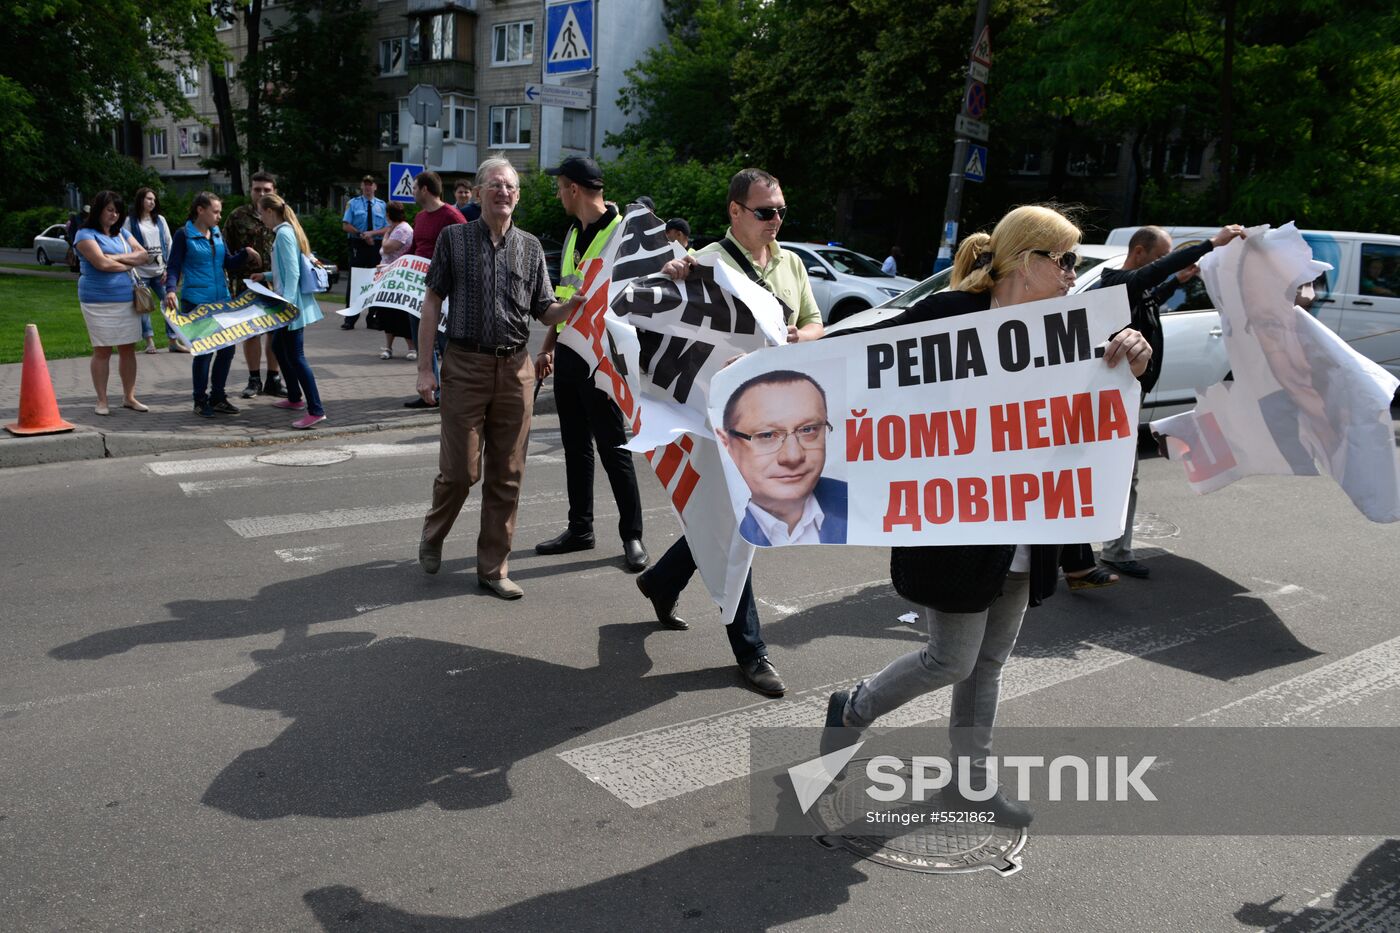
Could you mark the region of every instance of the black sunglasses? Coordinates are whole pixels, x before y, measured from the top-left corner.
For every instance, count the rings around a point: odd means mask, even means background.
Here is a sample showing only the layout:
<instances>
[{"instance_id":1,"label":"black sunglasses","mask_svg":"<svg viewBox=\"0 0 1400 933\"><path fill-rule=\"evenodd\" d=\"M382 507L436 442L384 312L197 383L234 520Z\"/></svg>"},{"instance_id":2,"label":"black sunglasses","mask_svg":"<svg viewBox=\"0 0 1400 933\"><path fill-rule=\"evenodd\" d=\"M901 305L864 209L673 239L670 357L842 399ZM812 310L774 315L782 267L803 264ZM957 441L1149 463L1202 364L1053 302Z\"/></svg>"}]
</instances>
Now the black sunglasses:
<instances>
[{"instance_id":1,"label":"black sunglasses","mask_svg":"<svg viewBox=\"0 0 1400 933\"><path fill-rule=\"evenodd\" d=\"M781 220L785 218L788 209L786 206L774 208L770 207L751 208L741 202L735 201L734 203L753 214L757 220L764 222L768 222L774 219L775 217Z\"/></svg>"},{"instance_id":2,"label":"black sunglasses","mask_svg":"<svg viewBox=\"0 0 1400 933\"><path fill-rule=\"evenodd\" d=\"M1064 271L1069 272L1074 270L1080 261L1078 255L1072 251L1055 251L1034 249L1029 251L1033 254L1043 256L1055 263Z\"/></svg>"}]
</instances>

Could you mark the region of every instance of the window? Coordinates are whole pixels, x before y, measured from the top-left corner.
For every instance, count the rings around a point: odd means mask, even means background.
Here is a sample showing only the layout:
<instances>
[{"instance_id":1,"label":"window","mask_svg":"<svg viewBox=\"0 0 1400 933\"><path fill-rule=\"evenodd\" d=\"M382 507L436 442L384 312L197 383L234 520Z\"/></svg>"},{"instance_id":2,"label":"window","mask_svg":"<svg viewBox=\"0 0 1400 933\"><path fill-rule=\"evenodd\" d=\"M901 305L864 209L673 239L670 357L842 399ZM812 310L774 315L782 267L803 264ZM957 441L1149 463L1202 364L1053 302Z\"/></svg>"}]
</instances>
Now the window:
<instances>
[{"instance_id":1,"label":"window","mask_svg":"<svg viewBox=\"0 0 1400 933\"><path fill-rule=\"evenodd\" d=\"M1066 168L1068 175L1084 177L1093 177L1116 176L1118 169L1118 164L1121 147L1120 143L1090 143L1072 150L1069 155Z\"/></svg>"},{"instance_id":2,"label":"window","mask_svg":"<svg viewBox=\"0 0 1400 933\"><path fill-rule=\"evenodd\" d=\"M476 104L463 98L448 96L445 110L448 117L446 128L446 140L476 143Z\"/></svg>"},{"instance_id":3,"label":"window","mask_svg":"<svg viewBox=\"0 0 1400 933\"><path fill-rule=\"evenodd\" d=\"M211 153L215 155L222 155L226 154L226 150L221 127L216 124L211 128L209 137L211 148Z\"/></svg>"},{"instance_id":4,"label":"window","mask_svg":"<svg viewBox=\"0 0 1400 933\"><path fill-rule=\"evenodd\" d=\"M1013 170L1014 174L1029 175L1037 175L1041 174L1042 153L1039 149L1023 153L1017 165Z\"/></svg>"},{"instance_id":5,"label":"window","mask_svg":"<svg viewBox=\"0 0 1400 933\"><path fill-rule=\"evenodd\" d=\"M491 107L490 145L495 146L521 148L528 147L532 140L532 112L529 107L509 106Z\"/></svg>"},{"instance_id":6,"label":"window","mask_svg":"<svg viewBox=\"0 0 1400 933\"><path fill-rule=\"evenodd\" d=\"M390 149L397 148L400 144L398 117L397 112L379 112L378 117L378 144L380 149Z\"/></svg>"},{"instance_id":7,"label":"window","mask_svg":"<svg viewBox=\"0 0 1400 933\"><path fill-rule=\"evenodd\" d=\"M221 15L218 3L211 2L209 6L211 16L215 19L215 27L216 31L224 31L232 29L234 24L231 19L226 19Z\"/></svg>"},{"instance_id":8,"label":"window","mask_svg":"<svg viewBox=\"0 0 1400 933\"><path fill-rule=\"evenodd\" d=\"M197 130L189 127L179 127L177 131L178 149L178 154L183 157L197 155Z\"/></svg>"},{"instance_id":9,"label":"window","mask_svg":"<svg viewBox=\"0 0 1400 933\"><path fill-rule=\"evenodd\" d=\"M1368 243L1363 243L1361 247L1360 294L1364 296L1391 298L1400 297L1400 247Z\"/></svg>"},{"instance_id":10,"label":"window","mask_svg":"<svg viewBox=\"0 0 1400 933\"><path fill-rule=\"evenodd\" d=\"M224 63L224 74L226 79L231 80L235 78L236 70L235 63L231 60L226 60Z\"/></svg>"},{"instance_id":11,"label":"window","mask_svg":"<svg viewBox=\"0 0 1400 933\"><path fill-rule=\"evenodd\" d=\"M413 21L408 39L408 62L412 63L456 59L455 14L451 12L444 12L435 14Z\"/></svg>"},{"instance_id":12,"label":"window","mask_svg":"<svg viewBox=\"0 0 1400 933\"><path fill-rule=\"evenodd\" d=\"M590 114L588 110L565 108L563 112L562 138L561 143L563 148L582 151L587 151L589 147L589 118Z\"/></svg>"},{"instance_id":13,"label":"window","mask_svg":"<svg viewBox=\"0 0 1400 933\"><path fill-rule=\"evenodd\" d=\"M199 95L198 71L194 66L180 68L176 73L177 86L181 94L187 98L193 98Z\"/></svg>"},{"instance_id":14,"label":"window","mask_svg":"<svg viewBox=\"0 0 1400 933\"><path fill-rule=\"evenodd\" d=\"M402 37L395 37L379 40L379 76L406 75L406 62L405 53L406 39Z\"/></svg>"},{"instance_id":15,"label":"window","mask_svg":"<svg viewBox=\"0 0 1400 933\"><path fill-rule=\"evenodd\" d=\"M1204 146L1198 143L1177 142L1168 146L1165 155L1165 170L1168 175L1190 178L1199 178L1201 174Z\"/></svg>"},{"instance_id":16,"label":"window","mask_svg":"<svg viewBox=\"0 0 1400 933\"><path fill-rule=\"evenodd\" d=\"M493 30L492 65L510 65L531 63L533 59L534 45L534 22L517 22L496 25Z\"/></svg>"},{"instance_id":17,"label":"window","mask_svg":"<svg viewBox=\"0 0 1400 933\"><path fill-rule=\"evenodd\" d=\"M168 155L168 147L167 134L165 129L160 129L156 130L151 130L146 134L147 152L148 156L164 156Z\"/></svg>"}]
</instances>

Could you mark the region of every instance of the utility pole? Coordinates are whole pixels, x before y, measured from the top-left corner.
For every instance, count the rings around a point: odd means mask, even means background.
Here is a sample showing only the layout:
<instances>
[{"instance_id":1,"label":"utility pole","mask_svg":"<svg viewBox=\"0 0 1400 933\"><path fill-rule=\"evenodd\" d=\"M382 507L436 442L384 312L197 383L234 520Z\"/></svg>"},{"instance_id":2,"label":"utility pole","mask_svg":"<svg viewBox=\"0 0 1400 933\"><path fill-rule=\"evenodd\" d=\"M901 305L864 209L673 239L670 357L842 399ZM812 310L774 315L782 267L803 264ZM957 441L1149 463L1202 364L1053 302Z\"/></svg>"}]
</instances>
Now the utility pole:
<instances>
[{"instance_id":1,"label":"utility pole","mask_svg":"<svg viewBox=\"0 0 1400 933\"><path fill-rule=\"evenodd\" d=\"M969 166L969 154L972 150L971 136L985 143L988 135L986 123L981 120L985 113L985 88L990 62L990 34L987 26L989 0L979 0L976 12L973 39L961 111L955 123L956 137L945 205L944 221L934 272L940 271L950 265L958 237L958 228L965 173ZM981 167L985 173L985 160ZM980 99L976 93L981 88ZM982 152L985 159L985 147Z\"/></svg>"}]
</instances>

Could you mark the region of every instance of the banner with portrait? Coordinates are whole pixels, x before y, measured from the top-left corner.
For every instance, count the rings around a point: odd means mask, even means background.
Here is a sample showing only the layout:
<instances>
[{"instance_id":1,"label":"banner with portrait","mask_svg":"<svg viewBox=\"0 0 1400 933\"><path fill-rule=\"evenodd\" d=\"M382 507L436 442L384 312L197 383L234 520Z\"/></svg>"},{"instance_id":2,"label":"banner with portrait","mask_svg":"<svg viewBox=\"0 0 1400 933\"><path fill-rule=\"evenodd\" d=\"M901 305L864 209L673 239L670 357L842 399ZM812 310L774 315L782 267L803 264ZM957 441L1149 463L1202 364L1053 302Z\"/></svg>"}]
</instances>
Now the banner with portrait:
<instances>
[{"instance_id":1,"label":"banner with portrait","mask_svg":"<svg viewBox=\"0 0 1400 933\"><path fill-rule=\"evenodd\" d=\"M760 547L799 544L915 545L1060 543L1112 539L1122 532L1135 456L1140 389L1126 362L1110 368L1102 359L1107 340L1129 322L1125 290L1120 287L754 352L716 374L709 390L710 417L727 479L728 503L745 540Z\"/></svg>"}]
</instances>

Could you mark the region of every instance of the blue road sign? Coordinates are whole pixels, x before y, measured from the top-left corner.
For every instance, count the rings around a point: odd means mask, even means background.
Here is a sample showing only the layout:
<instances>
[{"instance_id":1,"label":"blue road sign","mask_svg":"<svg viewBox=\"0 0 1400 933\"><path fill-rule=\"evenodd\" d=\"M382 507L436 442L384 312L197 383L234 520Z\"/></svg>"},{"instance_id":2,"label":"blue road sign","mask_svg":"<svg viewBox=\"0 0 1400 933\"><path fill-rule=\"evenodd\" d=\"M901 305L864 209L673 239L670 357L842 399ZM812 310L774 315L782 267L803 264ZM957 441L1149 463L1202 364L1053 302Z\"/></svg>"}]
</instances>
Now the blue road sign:
<instances>
[{"instance_id":1,"label":"blue road sign","mask_svg":"<svg viewBox=\"0 0 1400 933\"><path fill-rule=\"evenodd\" d=\"M988 147L969 143L968 150L968 156L963 173L965 179L975 182L984 182L986 178Z\"/></svg>"},{"instance_id":2,"label":"blue road sign","mask_svg":"<svg viewBox=\"0 0 1400 933\"><path fill-rule=\"evenodd\" d=\"M593 0L575 0L571 2L548 5L546 16L546 52L545 75L563 75L591 72L594 67L593 47L594 43L594 29Z\"/></svg>"},{"instance_id":3,"label":"blue road sign","mask_svg":"<svg viewBox=\"0 0 1400 933\"><path fill-rule=\"evenodd\" d=\"M388 176L389 184L389 201L409 203L414 202L414 181L418 175L424 171L424 165L390 162Z\"/></svg>"}]
</instances>

